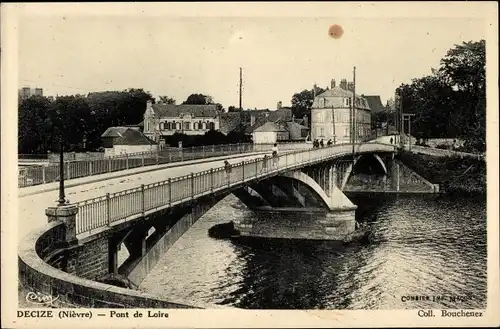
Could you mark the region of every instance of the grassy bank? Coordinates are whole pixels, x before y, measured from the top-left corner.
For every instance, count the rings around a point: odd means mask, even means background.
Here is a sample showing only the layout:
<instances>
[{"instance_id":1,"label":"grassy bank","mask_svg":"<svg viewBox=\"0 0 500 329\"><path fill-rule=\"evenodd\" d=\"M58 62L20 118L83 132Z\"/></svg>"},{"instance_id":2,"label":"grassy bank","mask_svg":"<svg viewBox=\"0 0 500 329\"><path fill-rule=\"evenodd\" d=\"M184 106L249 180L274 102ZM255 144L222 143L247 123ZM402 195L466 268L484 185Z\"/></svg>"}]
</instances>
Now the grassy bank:
<instances>
[{"instance_id":1,"label":"grassy bank","mask_svg":"<svg viewBox=\"0 0 500 329\"><path fill-rule=\"evenodd\" d=\"M475 159L461 158L457 156L447 157L437 157L428 155L418 154L402 151L397 157L407 166L431 182L436 184L440 184L441 189L448 194L479 194L486 193L486 163Z\"/></svg>"}]
</instances>

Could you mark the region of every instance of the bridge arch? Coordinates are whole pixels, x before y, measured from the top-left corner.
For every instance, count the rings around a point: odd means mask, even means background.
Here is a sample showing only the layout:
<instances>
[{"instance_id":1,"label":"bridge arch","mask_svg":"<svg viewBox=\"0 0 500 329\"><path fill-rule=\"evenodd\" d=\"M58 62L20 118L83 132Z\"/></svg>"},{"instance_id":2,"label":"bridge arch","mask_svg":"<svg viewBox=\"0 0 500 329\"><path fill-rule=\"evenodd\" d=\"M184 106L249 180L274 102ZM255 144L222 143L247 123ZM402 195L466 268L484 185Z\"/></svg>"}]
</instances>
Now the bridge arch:
<instances>
[{"instance_id":1,"label":"bridge arch","mask_svg":"<svg viewBox=\"0 0 500 329\"><path fill-rule=\"evenodd\" d=\"M386 164L384 162L378 154L374 153L363 153L354 158L354 162L350 164L347 168L340 189L344 189L348 181L351 176L351 174L357 163L363 158L370 157L374 157L380 165L385 175L387 175L388 171Z\"/></svg>"},{"instance_id":2,"label":"bridge arch","mask_svg":"<svg viewBox=\"0 0 500 329\"><path fill-rule=\"evenodd\" d=\"M287 172L279 175L282 177L285 177L299 181L313 190L318 197L327 208L331 208L331 200L330 198L319 184L311 177L305 173L301 171L294 171L290 172Z\"/></svg>"}]
</instances>

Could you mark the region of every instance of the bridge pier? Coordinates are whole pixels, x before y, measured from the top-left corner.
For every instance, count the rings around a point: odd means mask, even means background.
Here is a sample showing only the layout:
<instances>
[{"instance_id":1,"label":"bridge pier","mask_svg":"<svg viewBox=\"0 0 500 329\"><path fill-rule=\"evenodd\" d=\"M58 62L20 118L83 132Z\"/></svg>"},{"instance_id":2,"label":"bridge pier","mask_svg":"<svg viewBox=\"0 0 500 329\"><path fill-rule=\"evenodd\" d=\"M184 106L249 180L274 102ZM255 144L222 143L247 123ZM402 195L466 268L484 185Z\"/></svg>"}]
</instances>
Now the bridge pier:
<instances>
[{"instance_id":1,"label":"bridge pier","mask_svg":"<svg viewBox=\"0 0 500 329\"><path fill-rule=\"evenodd\" d=\"M235 220L235 228L240 232L240 236L247 237L275 238L288 239L321 240L327 240L340 241L355 230L355 211L356 207L332 210L319 208L274 208L264 207L254 210L255 216L248 218L240 222Z\"/></svg>"},{"instance_id":2,"label":"bridge pier","mask_svg":"<svg viewBox=\"0 0 500 329\"><path fill-rule=\"evenodd\" d=\"M269 202L270 206L259 206L250 208L254 211L255 216L234 222L235 228L239 231L241 236L252 237L340 241L355 230L355 211L357 207L350 201L336 185L337 177L336 166L329 164L319 168L314 168L308 171L309 175L300 171L288 172L272 179L266 186L264 199L279 200L279 196L284 190L289 202ZM278 184L279 190L272 188L274 183ZM297 192L300 196L291 197ZM299 184L297 189L293 186Z\"/></svg>"}]
</instances>

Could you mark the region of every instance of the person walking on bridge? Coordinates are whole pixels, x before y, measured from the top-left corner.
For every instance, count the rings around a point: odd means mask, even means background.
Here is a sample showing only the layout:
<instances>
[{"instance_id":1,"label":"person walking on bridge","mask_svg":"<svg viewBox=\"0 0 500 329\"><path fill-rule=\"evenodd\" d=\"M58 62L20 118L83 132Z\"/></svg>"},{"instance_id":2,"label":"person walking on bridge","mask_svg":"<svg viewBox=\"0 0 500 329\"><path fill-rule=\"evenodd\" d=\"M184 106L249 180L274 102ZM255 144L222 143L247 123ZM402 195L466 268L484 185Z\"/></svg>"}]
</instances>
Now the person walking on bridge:
<instances>
[{"instance_id":1,"label":"person walking on bridge","mask_svg":"<svg viewBox=\"0 0 500 329\"><path fill-rule=\"evenodd\" d=\"M266 153L263 158L262 169L261 168L261 173L263 172L267 172L268 165L268 161L269 157Z\"/></svg>"},{"instance_id":2,"label":"person walking on bridge","mask_svg":"<svg viewBox=\"0 0 500 329\"><path fill-rule=\"evenodd\" d=\"M277 144L275 143L272 149L273 165L274 166L278 166L279 154Z\"/></svg>"},{"instance_id":3,"label":"person walking on bridge","mask_svg":"<svg viewBox=\"0 0 500 329\"><path fill-rule=\"evenodd\" d=\"M231 172L232 170L231 164L226 160L224 162L224 166L226 173L226 177L229 182Z\"/></svg>"}]
</instances>

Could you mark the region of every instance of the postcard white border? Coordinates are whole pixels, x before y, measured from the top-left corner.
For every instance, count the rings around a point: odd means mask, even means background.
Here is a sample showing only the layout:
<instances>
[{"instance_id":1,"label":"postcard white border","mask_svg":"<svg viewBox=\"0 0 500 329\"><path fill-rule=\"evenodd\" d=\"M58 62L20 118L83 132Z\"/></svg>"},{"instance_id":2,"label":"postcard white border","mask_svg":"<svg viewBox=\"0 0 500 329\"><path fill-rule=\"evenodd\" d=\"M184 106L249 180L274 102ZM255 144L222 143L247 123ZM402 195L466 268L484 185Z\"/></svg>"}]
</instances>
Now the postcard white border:
<instances>
[{"instance_id":1,"label":"postcard white border","mask_svg":"<svg viewBox=\"0 0 500 329\"><path fill-rule=\"evenodd\" d=\"M69 326L81 328L170 327L203 327L207 328L246 327L318 327L441 326L477 326L500 325L499 262L498 171L498 22L498 6L496 2L411 2L345 3L341 2L319 3L312 2L308 3L263 2L258 3L115 3L1 4L1 79L1 133L2 213L1 230L2 256L1 260L2 276L2 327L16 328L35 327L65 328ZM387 17L430 18L467 17L484 19L486 32L487 66L487 156L488 194L487 198L488 254L488 303L485 316L480 318L420 318L415 310L373 311L322 311L318 310L290 311L204 310L168 310L169 318L155 320L94 318L90 320L31 319L17 318L17 211L18 207L16 170L17 164L17 95L18 81L17 36L18 18L21 13L33 15L122 15L176 17L208 16L271 17Z\"/></svg>"}]
</instances>

